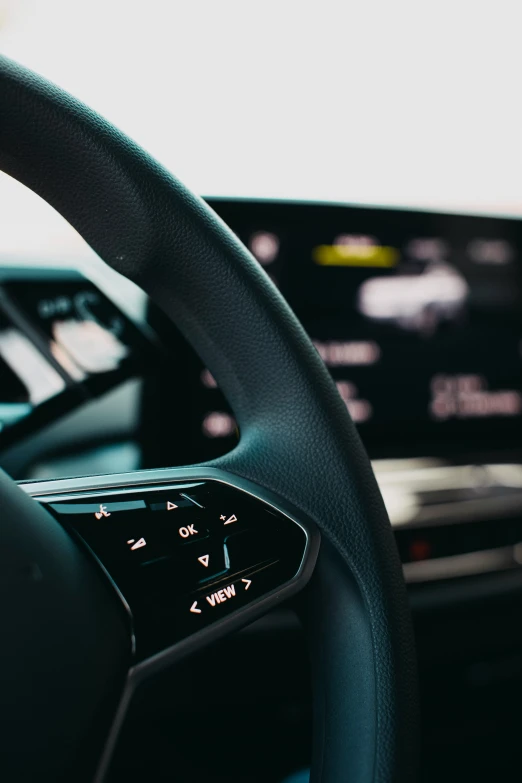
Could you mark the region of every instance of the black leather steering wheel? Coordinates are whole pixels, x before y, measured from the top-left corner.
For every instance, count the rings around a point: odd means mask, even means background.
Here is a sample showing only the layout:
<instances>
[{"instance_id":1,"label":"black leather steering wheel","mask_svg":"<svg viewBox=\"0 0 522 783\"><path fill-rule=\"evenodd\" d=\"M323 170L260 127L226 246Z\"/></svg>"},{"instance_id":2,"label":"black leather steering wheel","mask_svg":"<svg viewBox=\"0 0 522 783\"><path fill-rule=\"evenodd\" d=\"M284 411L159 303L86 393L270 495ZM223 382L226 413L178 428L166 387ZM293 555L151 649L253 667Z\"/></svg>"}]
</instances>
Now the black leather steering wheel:
<instances>
[{"instance_id":1,"label":"black leather steering wheel","mask_svg":"<svg viewBox=\"0 0 522 783\"><path fill-rule=\"evenodd\" d=\"M220 477L233 486L241 486L309 530L308 558L294 580L248 606L212 623L210 632L172 646L183 654L243 624L292 592L305 587L303 619L310 642L314 697L313 781L364 783L415 780L417 765L418 710L415 655L406 592L391 528L368 458L335 387L305 332L272 283L240 242L207 205L122 134L61 90L6 59L0 60L0 168L42 196L74 226L105 262L138 284L170 316L213 373L234 411L242 435L237 448L209 465L169 474L171 479ZM133 660L131 633L120 597L93 559L45 508L4 474L0 478L0 573L2 609L0 770L4 781L102 781L117 726L132 695L132 679L150 671ZM132 484L132 475L59 483L60 492ZM154 672L176 656L155 655ZM165 480L140 473L133 484Z\"/></svg>"}]
</instances>

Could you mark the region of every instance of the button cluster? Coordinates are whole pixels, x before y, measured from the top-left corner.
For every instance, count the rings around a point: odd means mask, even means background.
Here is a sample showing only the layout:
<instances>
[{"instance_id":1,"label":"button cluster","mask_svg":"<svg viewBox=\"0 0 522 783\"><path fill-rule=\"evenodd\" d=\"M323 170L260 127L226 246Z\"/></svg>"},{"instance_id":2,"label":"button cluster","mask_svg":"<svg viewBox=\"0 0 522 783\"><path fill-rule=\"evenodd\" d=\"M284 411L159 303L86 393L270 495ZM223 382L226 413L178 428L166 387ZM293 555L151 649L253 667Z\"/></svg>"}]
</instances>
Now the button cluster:
<instances>
[{"instance_id":1,"label":"button cluster","mask_svg":"<svg viewBox=\"0 0 522 783\"><path fill-rule=\"evenodd\" d=\"M116 491L54 501L47 504L48 509L65 525L73 528L99 559L130 605L134 619L138 657L144 658L201 629L284 584L298 573L306 547L306 535L301 527L251 495L216 481L205 481L189 485Z\"/></svg>"}]
</instances>

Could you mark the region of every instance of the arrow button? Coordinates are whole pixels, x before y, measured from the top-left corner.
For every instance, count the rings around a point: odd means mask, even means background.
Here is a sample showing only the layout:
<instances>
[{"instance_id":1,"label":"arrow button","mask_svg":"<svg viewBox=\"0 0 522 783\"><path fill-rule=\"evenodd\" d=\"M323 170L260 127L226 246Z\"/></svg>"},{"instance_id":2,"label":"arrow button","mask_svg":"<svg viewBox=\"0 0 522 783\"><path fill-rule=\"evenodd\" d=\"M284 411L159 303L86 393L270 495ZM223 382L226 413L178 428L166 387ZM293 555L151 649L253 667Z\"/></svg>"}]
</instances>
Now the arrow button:
<instances>
[{"instance_id":1,"label":"arrow button","mask_svg":"<svg viewBox=\"0 0 522 783\"><path fill-rule=\"evenodd\" d=\"M241 581L245 584L245 591L248 590L252 582L252 580L247 579L243 578Z\"/></svg>"},{"instance_id":2,"label":"arrow button","mask_svg":"<svg viewBox=\"0 0 522 783\"><path fill-rule=\"evenodd\" d=\"M127 541L127 544L130 545L130 550L134 551L143 547L146 546L146 541L143 537L136 541L134 540L136 539L131 539Z\"/></svg>"},{"instance_id":3,"label":"arrow button","mask_svg":"<svg viewBox=\"0 0 522 783\"><path fill-rule=\"evenodd\" d=\"M188 545L181 547L177 556L178 568L178 576L182 578L187 589L194 587L199 583L214 578L227 571L228 563L225 559L225 548L222 542L208 541L199 546Z\"/></svg>"},{"instance_id":4,"label":"arrow button","mask_svg":"<svg viewBox=\"0 0 522 783\"><path fill-rule=\"evenodd\" d=\"M194 601L191 607L190 608L190 612L193 613L199 614L202 613L202 610L197 607L197 601Z\"/></svg>"}]
</instances>

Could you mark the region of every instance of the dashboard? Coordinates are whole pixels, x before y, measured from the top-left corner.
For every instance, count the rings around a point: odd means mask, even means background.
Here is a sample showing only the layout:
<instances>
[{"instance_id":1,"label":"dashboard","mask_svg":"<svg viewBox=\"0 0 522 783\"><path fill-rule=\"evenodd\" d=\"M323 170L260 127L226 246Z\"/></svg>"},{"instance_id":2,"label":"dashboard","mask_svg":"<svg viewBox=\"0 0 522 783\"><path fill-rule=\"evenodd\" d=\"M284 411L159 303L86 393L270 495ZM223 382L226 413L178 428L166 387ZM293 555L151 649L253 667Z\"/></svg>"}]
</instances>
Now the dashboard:
<instances>
[{"instance_id":1,"label":"dashboard","mask_svg":"<svg viewBox=\"0 0 522 783\"><path fill-rule=\"evenodd\" d=\"M338 389L370 452L376 455L423 454L520 443L522 416L521 331L522 323L522 225L519 220L449 215L392 209L220 201L212 201L212 205L258 259L297 314L337 383ZM218 428L218 421L208 420L205 429Z\"/></svg>"},{"instance_id":2,"label":"dashboard","mask_svg":"<svg viewBox=\"0 0 522 783\"><path fill-rule=\"evenodd\" d=\"M346 206L210 199L210 204L248 247L294 309L331 374L369 452L395 531L407 581L416 584L522 568L522 222L515 219ZM117 418L127 414L127 442L132 441L136 462L118 464L118 450L110 452L112 469L155 468L207 460L234 447L241 433L212 375L162 313L143 296L143 318L127 313L115 293L114 281L102 285L79 270L29 266L0 268L0 369L3 378L0 406L0 449L8 471L12 449L31 454L31 439L74 410L84 417L90 443L110 444L110 432ZM65 451L65 457L54 463L40 453L43 475L27 459L11 470L21 479L105 471L90 454L78 463L78 452L86 448L72 425L53 444L53 452ZM139 387L132 400L124 397L104 414L106 393L124 388L133 378ZM100 400L96 414L87 404Z\"/></svg>"},{"instance_id":3,"label":"dashboard","mask_svg":"<svg viewBox=\"0 0 522 783\"><path fill-rule=\"evenodd\" d=\"M209 198L210 204L246 245L294 309L331 374L367 448L394 528L413 610L423 693L424 781L478 779L485 768L497 774L500 752L507 769L513 769L512 736L519 723L516 693L522 697L522 633L519 620L522 601L522 222L518 219L361 207ZM163 313L140 293L140 308L129 308L118 278L95 275L71 262L70 269L45 266L37 258L17 267L0 259L0 465L20 481L173 466L208 460L233 448L241 434L215 379ZM263 756L265 744L274 741L266 726L283 736L306 736L309 726L309 695L301 691L306 674L294 619L284 609L246 630L231 647L212 653L212 666L187 668L173 690L200 725L208 717L210 735L216 709L226 703L237 730L237 713L249 713L242 681L255 665L264 673L268 655L277 655L253 698L261 722L240 735L244 753L235 757L238 781L252 756ZM199 740L166 706L158 724L159 693L139 703L150 724L132 723L118 763L127 774L130 747L155 745L167 720L185 747L175 764L189 768ZM308 746L288 741L288 770L308 764ZM146 775L157 758L171 759L171 745L146 757ZM274 717L274 703L280 704L283 693L292 709ZM215 662L229 673L221 685L213 675ZM213 747L213 767L220 751ZM268 766L262 780L272 780ZM320 477L320 443L316 457ZM222 760L227 773L230 755Z\"/></svg>"}]
</instances>

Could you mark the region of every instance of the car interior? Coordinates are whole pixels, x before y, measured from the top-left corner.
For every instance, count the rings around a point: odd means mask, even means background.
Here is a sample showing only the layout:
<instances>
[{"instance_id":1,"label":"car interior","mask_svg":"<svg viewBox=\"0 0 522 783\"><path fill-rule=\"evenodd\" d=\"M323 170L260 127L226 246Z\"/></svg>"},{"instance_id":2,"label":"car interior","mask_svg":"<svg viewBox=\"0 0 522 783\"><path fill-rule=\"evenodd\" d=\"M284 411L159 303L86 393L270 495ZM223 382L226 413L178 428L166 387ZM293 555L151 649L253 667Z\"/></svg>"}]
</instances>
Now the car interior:
<instances>
[{"instance_id":1,"label":"car interior","mask_svg":"<svg viewBox=\"0 0 522 783\"><path fill-rule=\"evenodd\" d=\"M217 189L201 198L149 152L82 102L85 94L20 52L41 12L30 1L22 14L0 3L0 200L5 207L2 230L13 242L0 240L0 571L2 615L0 775L7 781L242 783L508 781L519 779L522 681L522 203L436 202L410 197L384 203L352 198ZM52 24L69 11L57 0L49 5ZM208 126L208 149L220 157ZM150 104L143 122L155 123ZM160 2L150 5L161 22Z\"/></svg>"}]
</instances>

